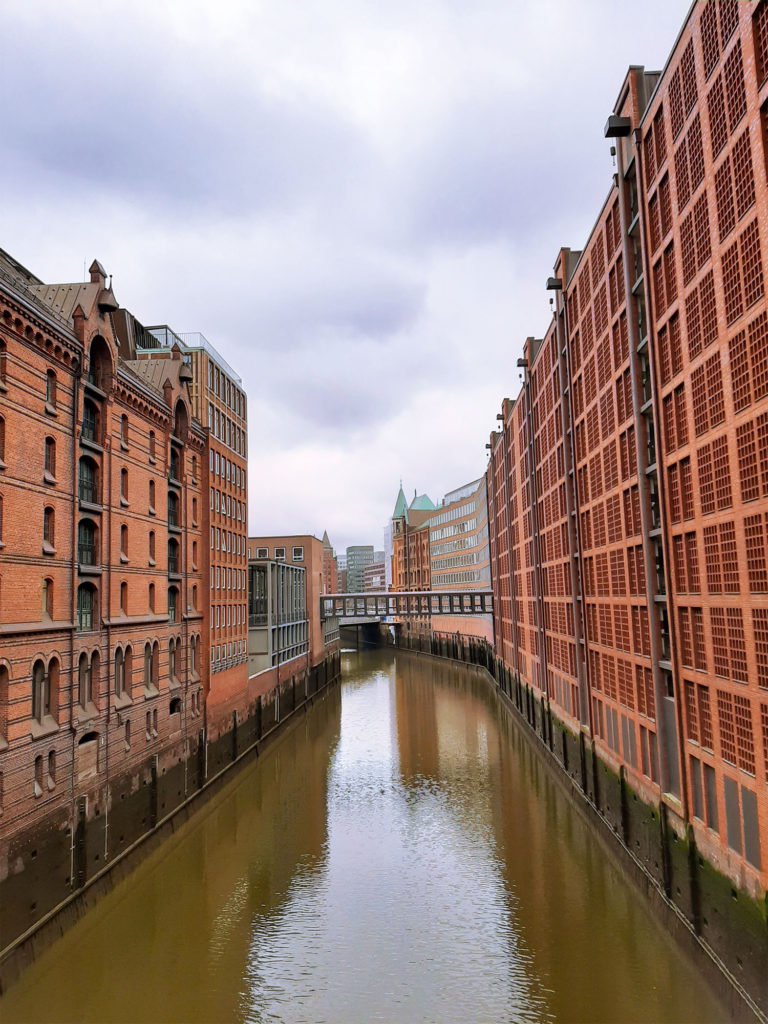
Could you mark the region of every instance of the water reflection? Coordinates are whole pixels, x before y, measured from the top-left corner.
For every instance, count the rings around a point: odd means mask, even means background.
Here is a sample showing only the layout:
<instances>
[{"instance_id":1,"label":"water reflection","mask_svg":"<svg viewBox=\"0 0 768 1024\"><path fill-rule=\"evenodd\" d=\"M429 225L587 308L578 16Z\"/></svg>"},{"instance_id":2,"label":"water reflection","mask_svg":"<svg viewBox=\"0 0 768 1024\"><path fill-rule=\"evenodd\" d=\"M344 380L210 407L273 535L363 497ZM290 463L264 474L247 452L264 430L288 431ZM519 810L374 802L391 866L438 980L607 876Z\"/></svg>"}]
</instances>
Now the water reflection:
<instances>
[{"instance_id":1,"label":"water reflection","mask_svg":"<svg viewBox=\"0 0 768 1024\"><path fill-rule=\"evenodd\" d=\"M19 1020L399 1022L714 1020L724 1017L684 959L656 926L506 717L498 714L497 697L482 682L443 662L368 652L344 655L345 684L316 706L298 727L148 861L31 968L0 1006L4 1024Z\"/></svg>"}]
</instances>

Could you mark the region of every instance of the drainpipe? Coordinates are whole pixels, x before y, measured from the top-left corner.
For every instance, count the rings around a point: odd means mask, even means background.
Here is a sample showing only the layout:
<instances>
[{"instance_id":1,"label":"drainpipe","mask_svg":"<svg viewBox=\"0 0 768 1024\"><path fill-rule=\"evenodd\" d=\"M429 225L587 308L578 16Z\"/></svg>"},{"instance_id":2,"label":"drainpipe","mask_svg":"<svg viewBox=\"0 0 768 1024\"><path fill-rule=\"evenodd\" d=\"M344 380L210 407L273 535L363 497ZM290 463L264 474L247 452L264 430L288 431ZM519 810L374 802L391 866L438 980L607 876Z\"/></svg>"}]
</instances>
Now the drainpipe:
<instances>
[{"instance_id":1,"label":"drainpipe","mask_svg":"<svg viewBox=\"0 0 768 1024\"><path fill-rule=\"evenodd\" d=\"M74 675L74 637L76 625L77 556L78 508L79 480L78 472L77 439L78 410L80 398L80 384L82 369L82 364L73 379L72 396L72 427L71 431L72 445L72 476L73 484L72 507L72 548L70 586L70 651L69 722L72 750L70 774L71 805L70 872L70 887L74 889L74 861L76 814L75 791L75 733L73 713ZM62 692L60 667L60 675L59 696Z\"/></svg>"}]
</instances>

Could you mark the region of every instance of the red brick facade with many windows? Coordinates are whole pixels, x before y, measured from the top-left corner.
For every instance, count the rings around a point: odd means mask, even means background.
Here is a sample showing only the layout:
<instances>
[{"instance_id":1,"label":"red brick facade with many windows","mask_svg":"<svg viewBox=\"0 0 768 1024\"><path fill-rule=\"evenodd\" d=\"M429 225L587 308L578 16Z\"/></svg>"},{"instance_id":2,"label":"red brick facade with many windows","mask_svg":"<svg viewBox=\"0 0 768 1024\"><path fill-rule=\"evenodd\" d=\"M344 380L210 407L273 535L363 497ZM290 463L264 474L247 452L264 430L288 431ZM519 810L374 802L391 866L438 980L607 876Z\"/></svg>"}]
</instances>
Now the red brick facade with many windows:
<instances>
[{"instance_id":1,"label":"red brick facade with many windows","mask_svg":"<svg viewBox=\"0 0 768 1024\"><path fill-rule=\"evenodd\" d=\"M132 828L120 816L121 791L141 786L151 764L156 775L171 771L195 746L204 721L204 617L207 547L203 546L202 498L206 435L192 415L187 370L177 349L154 377L117 338L112 322L118 307L101 266L94 262L88 284L46 285L0 253L0 814L0 876L8 902L2 930L7 939L29 925L15 918L14 886L29 884L27 854L37 835L42 860L50 837L62 832L64 848L73 847L79 819L105 823L100 848L77 854L101 862L121 853ZM65 863L40 865L40 912L94 869L73 857Z\"/></svg>"},{"instance_id":2,"label":"red brick facade with many windows","mask_svg":"<svg viewBox=\"0 0 768 1024\"><path fill-rule=\"evenodd\" d=\"M662 805L671 825L681 836L689 825L697 847L719 870L755 896L768 886L768 355L768 318L764 281L768 238L766 114L768 110L768 3L695 3L662 74L631 68L605 131L616 145L617 173L583 252L561 251L549 286L557 297L555 317L544 339L526 342L523 392L502 406L502 427L492 435L487 480L497 648L507 665L647 801Z\"/></svg>"}]
</instances>

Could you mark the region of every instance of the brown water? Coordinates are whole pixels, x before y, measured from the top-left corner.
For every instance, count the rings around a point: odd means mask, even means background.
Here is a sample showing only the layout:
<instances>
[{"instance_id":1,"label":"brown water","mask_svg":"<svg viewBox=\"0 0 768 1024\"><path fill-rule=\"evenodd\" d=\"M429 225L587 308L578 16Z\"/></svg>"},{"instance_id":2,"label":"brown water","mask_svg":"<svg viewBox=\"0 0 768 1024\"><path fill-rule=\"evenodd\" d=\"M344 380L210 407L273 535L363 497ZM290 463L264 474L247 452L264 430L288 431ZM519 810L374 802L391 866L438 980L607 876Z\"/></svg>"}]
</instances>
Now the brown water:
<instances>
[{"instance_id":1,"label":"brown water","mask_svg":"<svg viewBox=\"0 0 768 1024\"><path fill-rule=\"evenodd\" d=\"M519 727L498 711L497 697L484 683L445 663L381 652L343 655L344 680L297 726L39 959L0 1003L2 1024L20 1021L272 1021L353 1024L372 1022L633 1021L718 1021L726 1018L698 975L660 928L521 740Z\"/></svg>"}]
</instances>

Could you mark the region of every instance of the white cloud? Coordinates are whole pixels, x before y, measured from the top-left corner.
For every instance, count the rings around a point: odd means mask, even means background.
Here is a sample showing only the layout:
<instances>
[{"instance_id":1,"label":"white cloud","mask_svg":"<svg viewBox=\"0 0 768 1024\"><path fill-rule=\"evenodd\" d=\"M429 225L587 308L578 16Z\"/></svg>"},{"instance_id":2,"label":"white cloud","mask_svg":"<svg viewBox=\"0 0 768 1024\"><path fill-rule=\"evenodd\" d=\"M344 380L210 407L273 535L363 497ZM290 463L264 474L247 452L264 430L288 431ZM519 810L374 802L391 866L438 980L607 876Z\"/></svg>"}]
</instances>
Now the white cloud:
<instances>
[{"instance_id":1,"label":"white cloud","mask_svg":"<svg viewBox=\"0 0 768 1024\"><path fill-rule=\"evenodd\" d=\"M0 167L0 244L47 281L77 278L95 256L113 273L116 297L146 323L167 322L180 331L201 330L241 374L250 398L250 520L253 531L328 532L335 545L381 542L381 528L392 509L399 481L435 498L484 472L486 442L502 397L517 393L516 359L526 335L544 333L549 313L543 282L561 245L581 246L608 189L613 168L601 130L630 62L661 66L685 16L687 1L649 0L642 9L605 0L531 2L438 0L319 0L315 3L110 0L96 8L78 0L32 0L4 9L0 77L5 103L4 159Z\"/></svg>"}]
</instances>

